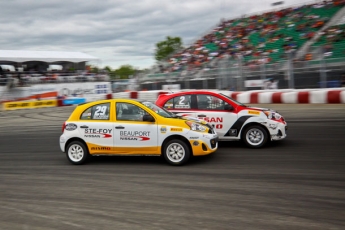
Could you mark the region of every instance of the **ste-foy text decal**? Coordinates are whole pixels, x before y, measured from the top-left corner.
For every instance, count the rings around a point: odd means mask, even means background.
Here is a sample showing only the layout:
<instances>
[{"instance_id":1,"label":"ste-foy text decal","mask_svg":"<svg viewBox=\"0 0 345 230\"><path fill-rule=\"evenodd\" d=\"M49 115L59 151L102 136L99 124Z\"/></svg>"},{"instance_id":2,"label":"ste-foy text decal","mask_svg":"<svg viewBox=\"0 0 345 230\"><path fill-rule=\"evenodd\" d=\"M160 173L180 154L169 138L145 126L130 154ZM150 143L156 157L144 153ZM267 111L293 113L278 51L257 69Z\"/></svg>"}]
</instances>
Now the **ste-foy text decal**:
<instances>
[{"instance_id":1,"label":"ste-foy text decal","mask_svg":"<svg viewBox=\"0 0 345 230\"><path fill-rule=\"evenodd\" d=\"M120 131L120 140L141 141L146 141L150 140L150 131Z\"/></svg>"},{"instance_id":2,"label":"ste-foy text decal","mask_svg":"<svg viewBox=\"0 0 345 230\"><path fill-rule=\"evenodd\" d=\"M95 138L108 138L112 137L112 129L85 129L85 132L84 137Z\"/></svg>"}]
</instances>

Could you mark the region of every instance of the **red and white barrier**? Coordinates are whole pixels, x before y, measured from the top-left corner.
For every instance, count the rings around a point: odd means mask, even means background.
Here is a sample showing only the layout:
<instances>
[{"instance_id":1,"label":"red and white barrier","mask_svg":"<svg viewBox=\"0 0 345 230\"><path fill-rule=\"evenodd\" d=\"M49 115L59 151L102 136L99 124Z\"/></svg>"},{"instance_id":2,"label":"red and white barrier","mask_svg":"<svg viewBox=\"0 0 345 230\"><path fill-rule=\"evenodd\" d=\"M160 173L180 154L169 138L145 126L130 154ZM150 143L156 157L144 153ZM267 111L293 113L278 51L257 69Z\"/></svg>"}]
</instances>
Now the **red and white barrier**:
<instances>
[{"instance_id":1,"label":"red and white barrier","mask_svg":"<svg viewBox=\"0 0 345 230\"><path fill-rule=\"evenodd\" d=\"M296 90L292 89L280 90L267 90L235 92L231 91L227 91L209 90L210 91L220 92L242 103L251 104L273 104L277 103L286 104L340 104L345 103L345 88L334 88L330 89L310 89ZM160 94L166 94L170 93L169 91L159 90L153 91L138 91L115 93L107 95L107 98L128 98L135 99L152 101L156 101L156 100Z\"/></svg>"}]
</instances>

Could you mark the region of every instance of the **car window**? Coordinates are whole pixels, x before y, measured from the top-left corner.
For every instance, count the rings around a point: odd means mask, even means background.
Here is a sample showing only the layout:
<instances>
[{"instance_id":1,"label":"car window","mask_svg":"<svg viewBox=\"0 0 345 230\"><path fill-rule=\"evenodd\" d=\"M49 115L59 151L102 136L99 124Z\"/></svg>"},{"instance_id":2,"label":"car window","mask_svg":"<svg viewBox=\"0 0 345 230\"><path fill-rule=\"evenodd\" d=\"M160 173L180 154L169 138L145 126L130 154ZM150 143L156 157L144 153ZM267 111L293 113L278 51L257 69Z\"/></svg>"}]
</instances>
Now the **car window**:
<instances>
[{"instance_id":1,"label":"car window","mask_svg":"<svg viewBox=\"0 0 345 230\"><path fill-rule=\"evenodd\" d=\"M80 118L80 120L109 120L110 115L109 110L110 112L110 103L105 103L101 104L95 105L85 110L82 114Z\"/></svg>"},{"instance_id":2,"label":"car window","mask_svg":"<svg viewBox=\"0 0 345 230\"><path fill-rule=\"evenodd\" d=\"M183 96L178 96L172 99L171 99L164 104L164 108L169 109L173 109L171 108L178 109L191 109L191 95L181 95Z\"/></svg>"},{"instance_id":3,"label":"car window","mask_svg":"<svg viewBox=\"0 0 345 230\"><path fill-rule=\"evenodd\" d=\"M152 111L156 113L161 116L165 117L166 118L176 118L177 116L173 113L168 111L167 109L163 108L160 107L151 102L145 101L143 102L141 102L141 103Z\"/></svg>"},{"instance_id":4,"label":"car window","mask_svg":"<svg viewBox=\"0 0 345 230\"><path fill-rule=\"evenodd\" d=\"M142 121L145 114L149 114L147 112L136 105L128 103L116 103L116 120L138 121Z\"/></svg>"},{"instance_id":5,"label":"car window","mask_svg":"<svg viewBox=\"0 0 345 230\"><path fill-rule=\"evenodd\" d=\"M228 105L228 103L216 97L210 95L200 94L201 95L197 95L197 103L198 109L203 110L224 110L224 106L227 105Z\"/></svg>"}]
</instances>

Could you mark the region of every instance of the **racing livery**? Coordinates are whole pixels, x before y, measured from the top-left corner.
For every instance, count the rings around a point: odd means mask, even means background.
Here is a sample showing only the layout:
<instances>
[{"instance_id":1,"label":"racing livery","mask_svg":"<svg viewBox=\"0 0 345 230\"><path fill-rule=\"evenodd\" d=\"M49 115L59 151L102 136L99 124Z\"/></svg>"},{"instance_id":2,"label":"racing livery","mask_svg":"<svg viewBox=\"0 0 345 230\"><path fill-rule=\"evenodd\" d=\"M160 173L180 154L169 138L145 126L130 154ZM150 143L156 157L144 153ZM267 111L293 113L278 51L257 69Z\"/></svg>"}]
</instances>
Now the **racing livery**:
<instances>
[{"instance_id":1,"label":"racing livery","mask_svg":"<svg viewBox=\"0 0 345 230\"><path fill-rule=\"evenodd\" d=\"M89 155L151 155L164 156L167 162L173 165L181 165L187 162L190 156L195 156L211 154L217 150L218 146L218 136L212 127L205 121L193 118L189 118L178 116L150 102L144 102L128 99L114 99L110 100L104 100L82 104L76 107L68 119L63 125L62 129L63 133L60 138L60 148L66 155L69 161L74 164L81 164L85 162Z\"/></svg>"},{"instance_id":2,"label":"racing livery","mask_svg":"<svg viewBox=\"0 0 345 230\"><path fill-rule=\"evenodd\" d=\"M192 117L206 121L214 127L221 141L234 140L242 140L250 147L255 148L259 148L265 145L268 140L280 140L286 137L287 124L284 118L277 112L273 110L253 107L249 107L221 93L209 91L198 91L190 91L159 95L156 104L161 107L166 109L178 115Z\"/></svg>"}]
</instances>

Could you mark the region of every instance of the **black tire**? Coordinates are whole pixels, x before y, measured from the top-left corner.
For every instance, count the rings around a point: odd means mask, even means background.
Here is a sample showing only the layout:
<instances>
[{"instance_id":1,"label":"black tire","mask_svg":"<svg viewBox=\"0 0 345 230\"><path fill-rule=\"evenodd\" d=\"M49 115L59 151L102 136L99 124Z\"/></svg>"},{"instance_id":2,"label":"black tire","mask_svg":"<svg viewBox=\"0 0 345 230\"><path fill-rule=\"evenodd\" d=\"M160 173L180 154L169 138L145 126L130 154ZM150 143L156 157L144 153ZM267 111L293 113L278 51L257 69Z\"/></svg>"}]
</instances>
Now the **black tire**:
<instances>
[{"instance_id":1,"label":"black tire","mask_svg":"<svg viewBox=\"0 0 345 230\"><path fill-rule=\"evenodd\" d=\"M85 144L79 141L73 141L67 146L66 150L66 154L67 158L72 164L79 165L84 164L87 160L89 156L89 154L88 150L85 145Z\"/></svg>"},{"instance_id":2,"label":"black tire","mask_svg":"<svg viewBox=\"0 0 345 230\"><path fill-rule=\"evenodd\" d=\"M253 148L260 148L264 146L267 142L269 138L268 139L268 135L266 129L258 125L253 125L246 127L242 135L242 140L248 147Z\"/></svg>"},{"instance_id":3,"label":"black tire","mask_svg":"<svg viewBox=\"0 0 345 230\"><path fill-rule=\"evenodd\" d=\"M171 165L175 166L179 166L185 164L189 159L191 155L190 150L186 143L180 140L176 139L177 140L171 140L166 143L163 147L163 155L165 160Z\"/></svg>"}]
</instances>

